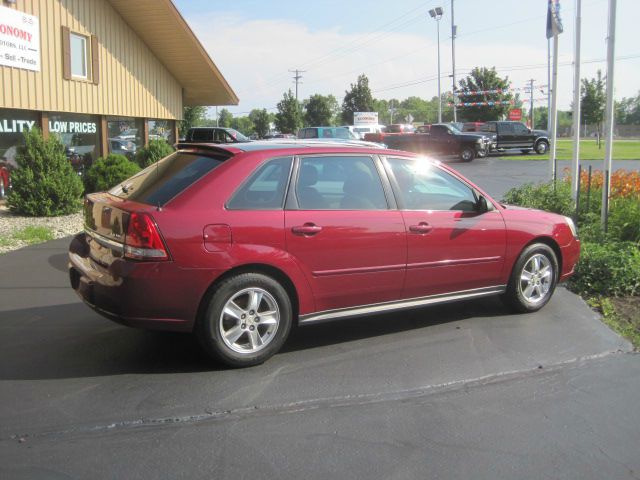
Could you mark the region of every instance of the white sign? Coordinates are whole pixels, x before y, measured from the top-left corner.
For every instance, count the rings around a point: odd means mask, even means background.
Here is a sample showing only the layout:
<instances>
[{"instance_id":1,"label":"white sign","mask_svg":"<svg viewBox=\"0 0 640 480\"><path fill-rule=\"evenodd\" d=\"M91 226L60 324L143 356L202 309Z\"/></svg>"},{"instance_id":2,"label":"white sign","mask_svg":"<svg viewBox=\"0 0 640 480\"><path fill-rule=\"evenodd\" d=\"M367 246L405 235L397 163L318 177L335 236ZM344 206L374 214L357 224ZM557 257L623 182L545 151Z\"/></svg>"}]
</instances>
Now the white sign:
<instances>
[{"instance_id":1,"label":"white sign","mask_svg":"<svg viewBox=\"0 0 640 480\"><path fill-rule=\"evenodd\" d=\"M36 121L25 120L5 119L0 119L0 133L20 133L32 129Z\"/></svg>"},{"instance_id":2,"label":"white sign","mask_svg":"<svg viewBox=\"0 0 640 480\"><path fill-rule=\"evenodd\" d=\"M0 7L0 65L36 71L40 71L40 40L39 21L37 17L27 14L11 8L4 7Z\"/></svg>"},{"instance_id":3,"label":"white sign","mask_svg":"<svg viewBox=\"0 0 640 480\"><path fill-rule=\"evenodd\" d=\"M354 125L378 125L378 112L354 112Z\"/></svg>"},{"instance_id":4,"label":"white sign","mask_svg":"<svg viewBox=\"0 0 640 480\"><path fill-rule=\"evenodd\" d=\"M49 131L55 133L82 133L87 134L96 133L97 129L97 126L95 122L79 122L57 121L49 121Z\"/></svg>"}]
</instances>

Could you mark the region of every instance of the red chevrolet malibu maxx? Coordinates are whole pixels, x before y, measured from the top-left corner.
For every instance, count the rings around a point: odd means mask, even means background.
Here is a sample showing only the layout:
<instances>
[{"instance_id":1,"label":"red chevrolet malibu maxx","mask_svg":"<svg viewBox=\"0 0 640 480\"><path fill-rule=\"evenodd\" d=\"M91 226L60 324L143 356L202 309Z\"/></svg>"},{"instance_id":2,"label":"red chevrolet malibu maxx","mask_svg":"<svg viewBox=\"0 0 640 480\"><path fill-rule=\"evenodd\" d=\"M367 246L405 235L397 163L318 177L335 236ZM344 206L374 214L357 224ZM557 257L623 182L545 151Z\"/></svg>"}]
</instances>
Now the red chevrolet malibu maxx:
<instances>
[{"instance_id":1,"label":"red chevrolet malibu maxx","mask_svg":"<svg viewBox=\"0 0 640 480\"><path fill-rule=\"evenodd\" d=\"M290 142L277 144L272 141L223 146L183 144L179 150L107 192L88 195L85 201L85 231L74 238L69 251L71 285L88 305L108 318L129 326L194 332L207 353L232 366L249 366L265 361L282 347L294 322L302 325L498 294L517 311L530 312L542 308L550 299L558 282L571 275L579 255L579 242L571 219L555 214L501 205L449 167L405 152L328 143Z\"/></svg>"}]
</instances>

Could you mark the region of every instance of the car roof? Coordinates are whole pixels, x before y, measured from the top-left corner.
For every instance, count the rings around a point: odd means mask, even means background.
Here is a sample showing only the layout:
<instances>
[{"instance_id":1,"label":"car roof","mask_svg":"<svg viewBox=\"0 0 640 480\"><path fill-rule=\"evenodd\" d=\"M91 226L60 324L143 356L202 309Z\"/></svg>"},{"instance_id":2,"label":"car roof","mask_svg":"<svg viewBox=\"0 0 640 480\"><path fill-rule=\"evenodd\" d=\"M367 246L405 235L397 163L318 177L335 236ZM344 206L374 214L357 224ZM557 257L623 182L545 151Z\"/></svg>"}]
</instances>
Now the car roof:
<instances>
[{"instance_id":1,"label":"car roof","mask_svg":"<svg viewBox=\"0 0 640 480\"><path fill-rule=\"evenodd\" d=\"M340 152L351 151L361 153L369 153L380 154L382 149L385 155L387 155L392 152L396 155L411 156L417 156L409 152L391 150L360 144L356 141L323 141L316 139L270 139L272 140L255 141L243 143L223 144L205 143L177 143L175 148L184 150L189 149L193 149L208 150L218 152L228 152L234 154L249 152L273 150L293 150L308 149L319 153L328 152Z\"/></svg>"}]
</instances>

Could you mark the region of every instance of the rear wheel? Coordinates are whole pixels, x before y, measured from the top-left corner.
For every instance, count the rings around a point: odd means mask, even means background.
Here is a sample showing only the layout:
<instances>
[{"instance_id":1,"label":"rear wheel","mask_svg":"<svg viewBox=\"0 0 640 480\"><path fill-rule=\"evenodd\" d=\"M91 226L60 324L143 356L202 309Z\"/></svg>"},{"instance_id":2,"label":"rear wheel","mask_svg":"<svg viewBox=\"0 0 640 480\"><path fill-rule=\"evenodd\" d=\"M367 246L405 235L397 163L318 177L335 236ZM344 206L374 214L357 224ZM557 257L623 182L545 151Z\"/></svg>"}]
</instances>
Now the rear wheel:
<instances>
[{"instance_id":1,"label":"rear wheel","mask_svg":"<svg viewBox=\"0 0 640 480\"><path fill-rule=\"evenodd\" d=\"M465 162L469 162L473 160L475 156L475 151L473 148L469 147L463 147L461 151L460 152L460 159Z\"/></svg>"},{"instance_id":2,"label":"rear wheel","mask_svg":"<svg viewBox=\"0 0 640 480\"><path fill-rule=\"evenodd\" d=\"M550 299L556 287L558 276L558 262L554 251L546 244L537 243L525 248L519 257L513 269L506 293L502 296L505 302L515 310L521 312L533 312L542 308Z\"/></svg>"},{"instance_id":3,"label":"rear wheel","mask_svg":"<svg viewBox=\"0 0 640 480\"><path fill-rule=\"evenodd\" d=\"M214 292L205 314L200 320L196 334L202 346L209 355L232 367L245 367L260 364L275 354L283 345L290 331L292 322L292 311L291 302L285 289L274 279L265 275L256 273L245 273L224 280Z\"/></svg>"},{"instance_id":4,"label":"rear wheel","mask_svg":"<svg viewBox=\"0 0 640 480\"><path fill-rule=\"evenodd\" d=\"M534 150L535 148L536 153L541 155L546 153L548 151L549 145L546 141L543 140L539 140L535 145Z\"/></svg>"}]
</instances>

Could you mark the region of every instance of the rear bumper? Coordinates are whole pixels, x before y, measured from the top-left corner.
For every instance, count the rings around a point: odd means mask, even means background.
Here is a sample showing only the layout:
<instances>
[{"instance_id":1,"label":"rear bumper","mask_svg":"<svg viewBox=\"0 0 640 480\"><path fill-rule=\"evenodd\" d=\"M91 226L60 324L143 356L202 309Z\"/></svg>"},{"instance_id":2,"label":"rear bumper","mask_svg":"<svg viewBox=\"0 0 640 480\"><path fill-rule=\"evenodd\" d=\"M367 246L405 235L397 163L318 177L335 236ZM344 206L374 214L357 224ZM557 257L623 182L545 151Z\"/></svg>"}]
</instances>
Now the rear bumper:
<instances>
[{"instance_id":1,"label":"rear bumper","mask_svg":"<svg viewBox=\"0 0 640 480\"><path fill-rule=\"evenodd\" d=\"M189 332L193 330L200 300L208 288L211 271L198 271L193 275L191 271L178 268L173 262L137 262L121 259L115 260L108 268L99 264L89 256L84 234L79 234L73 239L69 249L69 275L71 286L82 300L95 311L108 319L127 326L149 329Z\"/></svg>"}]
</instances>

